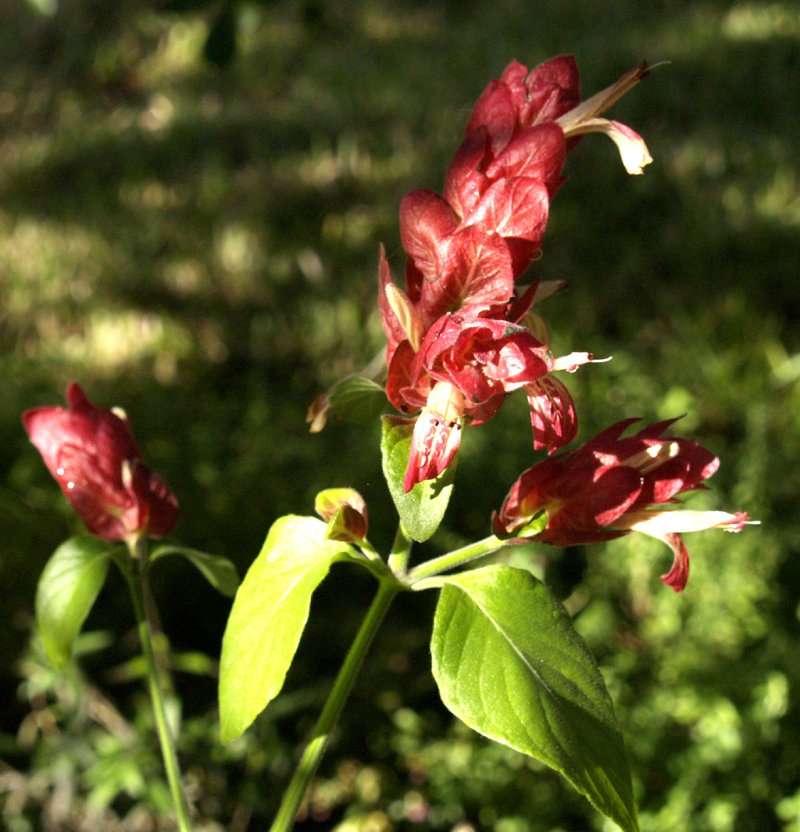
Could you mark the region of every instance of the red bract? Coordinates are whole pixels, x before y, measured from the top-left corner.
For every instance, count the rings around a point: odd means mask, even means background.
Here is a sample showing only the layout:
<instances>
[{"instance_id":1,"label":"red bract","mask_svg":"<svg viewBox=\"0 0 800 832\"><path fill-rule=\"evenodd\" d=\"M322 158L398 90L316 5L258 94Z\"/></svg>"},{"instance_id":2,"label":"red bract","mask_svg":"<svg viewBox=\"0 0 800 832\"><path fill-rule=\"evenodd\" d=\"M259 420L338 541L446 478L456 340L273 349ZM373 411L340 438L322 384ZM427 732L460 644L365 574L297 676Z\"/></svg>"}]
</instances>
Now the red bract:
<instances>
[{"instance_id":1,"label":"red bract","mask_svg":"<svg viewBox=\"0 0 800 832\"><path fill-rule=\"evenodd\" d=\"M177 501L163 480L143 463L139 450L123 412L98 408L88 399L79 385L73 382L67 388L66 397L69 407L39 407L27 411L22 415L23 426L66 496L91 533L105 540L131 539L143 534L160 538L173 529L177 515Z\"/></svg>"},{"instance_id":2,"label":"red bract","mask_svg":"<svg viewBox=\"0 0 800 832\"><path fill-rule=\"evenodd\" d=\"M648 72L644 63L605 91L580 104L578 70L572 57L562 55L531 70L513 61L498 80L492 81L480 97L467 124L465 136L447 171L443 197L429 190L414 190L400 202L400 236L407 256L405 292L394 283L382 248L379 266L379 302L387 343L387 395L395 406L409 415L423 409L414 436L405 487L439 475L458 451L462 418L479 425L495 414L506 393L524 386L530 403L535 447L554 451L574 438L577 428L574 406L564 385L544 376L554 369L572 369L592 359L587 352L552 360L545 340L523 320L533 300L534 288L515 300L515 285L541 246L552 198L562 183L562 169L567 153L586 131L606 132L619 144L628 171L639 173L650 157L641 139L632 130L597 117ZM436 390L436 404L429 400Z\"/></svg>"},{"instance_id":3,"label":"red bract","mask_svg":"<svg viewBox=\"0 0 800 832\"><path fill-rule=\"evenodd\" d=\"M627 127L597 117L646 74L647 64L640 65L606 90L580 105L578 71L573 57L563 56L548 61L530 72L516 61L508 65L500 80L492 81L481 96L467 124L465 136L448 169L443 197L429 190L414 190L403 199L400 208L401 235L406 255L406 294L417 310L425 329L446 311L479 302L507 302L513 294L514 281L521 276L540 247L548 217L550 201L563 182L562 169L567 153L585 132L605 132L617 142L629 172L639 172L650 157L640 137Z\"/></svg>"},{"instance_id":4,"label":"red bract","mask_svg":"<svg viewBox=\"0 0 800 832\"><path fill-rule=\"evenodd\" d=\"M547 346L535 338L527 328L506 319L507 307L476 304L442 316L429 328L416 352L407 339L394 352L389 368L386 390L391 402L403 412L413 413L423 408L414 436L405 486L408 491L416 482L438 476L457 453L460 442L460 430L453 431L465 418L472 425L481 425L497 412L506 394L522 387L527 390L533 413L546 413L552 420L547 429L538 428L534 418L535 447L559 447L573 438L576 425L572 401L562 384L542 384L542 377L554 369L573 367L592 359L588 354L575 354L562 359L553 359Z\"/></svg>"},{"instance_id":5,"label":"red bract","mask_svg":"<svg viewBox=\"0 0 800 832\"><path fill-rule=\"evenodd\" d=\"M541 511L546 511L547 521L544 530L535 534L532 539L558 546L605 541L637 530L665 540L675 554L673 568L661 578L678 592L685 588L689 569L688 553L678 533L716 527L739 532L747 515L667 509L665 505L677 503L676 495L694 489L704 488L703 482L717 470L720 462L711 452L689 440L661 436L673 420L651 425L632 437L621 438L622 431L638 420L630 419L615 424L575 451L549 458L524 472L511 489L499 514L493 514L493 529L498 536L506 537L518 533Z\"/></svg>"}]
</instances>

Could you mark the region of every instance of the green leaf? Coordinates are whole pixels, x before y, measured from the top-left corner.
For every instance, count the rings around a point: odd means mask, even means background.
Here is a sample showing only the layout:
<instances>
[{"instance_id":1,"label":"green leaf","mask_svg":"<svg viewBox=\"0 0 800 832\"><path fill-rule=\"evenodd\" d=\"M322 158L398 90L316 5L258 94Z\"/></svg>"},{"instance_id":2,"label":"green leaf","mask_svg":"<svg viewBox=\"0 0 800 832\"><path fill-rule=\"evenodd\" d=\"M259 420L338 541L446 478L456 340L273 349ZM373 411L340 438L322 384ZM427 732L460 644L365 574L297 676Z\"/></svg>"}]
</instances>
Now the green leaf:
<instances>
[{"instance_id":1,"label":"green leaf","mask_svg":"<svg viewBox=\"0 0 800 832\"><path fill-rule=\"evenodd\" d=\"M354 423L367 426L373 423L381 414L388 404L384 388L370 379L356 375L345 378L337 383L331 390L329 394L329 402L332 410L341 418Z\"/></svg>"},{"instance_id":2,"label":"green leaf","mask_svg":"<svg viewBox=\"0 0 800 832\"><path fill-rule=\"evenodd\" d=\"M190 561L216 590L227 597L234 597L239 583L239 576L235 566L228 558L185 547L170 545L162 545L151 551L150 558L151 563L163 556L173 554L182 556Z\"/></svg>"},{"instance_id":3,"label":"green leaf","mask_svg":"<svg viewBox=\"0 0 800 832\"><path fill-rule=\"evenodd\" d=\"M639 831L627 756L610 697L595 662L563 606L550 595L545 586L526 571L503 565L494 565L447 577L436 611L432 641L433 672L445 705L461 720L480 733L542 761L563 774L598 809L628 832Z\"/></svg>"},{"instance_id":4,"label":"green leaf","mask_svg":"<svg viewBox=\"0 0 800 832\"><path fill-rule=\"evenodd\" d=\"M46 653L52 664L57 667L63 667L71 657L73 645L97 597L106 577L109 559L115 544L89 536L77 536L66 541L58 547L45 566L38 583L35 601L36 618Z\"/></svg>"},{"instance_id":5,"label":"green leaf","mask_svg":"<svg viewBox=\"0 0 800 832\"><path fill-rule=\"evenodd\" d=\"M442 475L435 479L418 483L407 494L403 490L403 482L409 458L414 421L396 416L384 416L381 446L384 475L396 508L407 534L416 541L425 541L432 536L441 523L451 495L456 466L456 459L451 463Z\"/></svg>"},{"instance_id":6,"label":"green leaf","mask_svg":"<svg viewBox=\"0 0 800 832\"><path fill-rule=\"evenodd\" d=\"M281 689L307 620L311 596L336 560L359 560L351 546L338 541L325 540L326 523L311 517L287 516L278 519L271 528L261 552L251 566L238 589L223 639L220 667L219 698L222 741L227 742L240 736Z\"/></svg>"}]
</instances>

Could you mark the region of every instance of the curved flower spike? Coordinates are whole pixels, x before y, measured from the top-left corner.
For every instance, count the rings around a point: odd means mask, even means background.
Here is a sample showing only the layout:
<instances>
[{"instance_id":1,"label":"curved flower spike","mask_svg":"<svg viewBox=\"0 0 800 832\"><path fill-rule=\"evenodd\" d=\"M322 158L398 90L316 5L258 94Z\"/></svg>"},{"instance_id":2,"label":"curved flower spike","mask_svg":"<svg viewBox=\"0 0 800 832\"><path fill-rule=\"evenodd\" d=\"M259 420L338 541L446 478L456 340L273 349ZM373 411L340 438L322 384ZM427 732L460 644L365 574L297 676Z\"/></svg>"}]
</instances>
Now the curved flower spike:
<instances>
[{"instance_id":1,"label":"curved flower spike","mask_svg":"<svg viewBox=\"0 0 800 832\"><path fill-rule=\"evenodd\" d=\"M123 410L98 409L87 397L79 385L73 382L67 387L66 396L69 407L38 407L22 414L23 424L32 442L40 452L46 465L73 507L91 533L105 540L129 540L143 534L160 538L170 532L177 518L177 501L165 482L145 465Z\"/></svg>"},{"instance_id":2,"label":"curved flower spike","mask_svg":"<svg viewBox=\"0 0 800 832\"><path fill-rule=\"evenodd\" d=\"M667 508L678 501L675 496L689 490L706 488L702 483L718 469L719 461L711 452L689 440L661 436L672 420L651 425L632 437L620 438L623 431L637 419L630 419L615 424L575 451L546 459L524 472L510 490L499 513L492 516L494 534L507 538L519 533L539 512L546 512L546 527L531 538L557 547L605 541L636 531L661 539L672 548L675 557L672 569L661 578L677 592L685 588L689 572L688 552L679 535L683 532L714 528L740 531L748 518L744 513L702 512Z\"/></svg>"}]
</instances>

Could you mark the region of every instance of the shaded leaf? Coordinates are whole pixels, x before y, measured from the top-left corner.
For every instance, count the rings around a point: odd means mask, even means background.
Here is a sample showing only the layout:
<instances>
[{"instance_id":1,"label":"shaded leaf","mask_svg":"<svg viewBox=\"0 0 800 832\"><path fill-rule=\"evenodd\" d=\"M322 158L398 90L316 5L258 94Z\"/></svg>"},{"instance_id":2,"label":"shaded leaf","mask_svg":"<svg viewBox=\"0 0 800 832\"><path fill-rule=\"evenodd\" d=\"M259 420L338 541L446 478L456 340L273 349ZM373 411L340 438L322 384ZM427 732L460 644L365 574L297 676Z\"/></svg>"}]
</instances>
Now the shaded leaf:
<instances>
[{"instance_id":1,"label":"shaded leaf","mask_svg":"<svg viewBox=\"0 0 800 832\"><path fill-rule=\"evenodd\" d=\"M227 597L234 597L239 583L239 577L236 567L228 558L181 546L166 545L155 548L150 555L150 561L152 562L163 556L172 554L181 556L190 561L216 590Z\"/></svg>"},{"instance_id":2,"label":"shaded leaf","mask_svg":"<svg viewBox=\"0 0 800 832\"><path fill-rule=\"evenodd\" d=\"M114 544L92 536L77 536L66 541L58 547L45 566L38 583L35 601L36 618L47 656L54 666L62 667L69 661L74 643L105 581L109 560Z\"/></svg>"},{"instance_id":3,"label":"shaded leaf","mask_svg":"<svg viewBox=\"0 0 800 832\"><path fill-rule=\"evenodd\" d=\"M346 421L366 426L370 425L381 415L387 404L386 394L383 387L370 379L356 375L344 379L335 385L330 392L329 397L330 407L335 414Z\"/></svg>"}]
</instances>

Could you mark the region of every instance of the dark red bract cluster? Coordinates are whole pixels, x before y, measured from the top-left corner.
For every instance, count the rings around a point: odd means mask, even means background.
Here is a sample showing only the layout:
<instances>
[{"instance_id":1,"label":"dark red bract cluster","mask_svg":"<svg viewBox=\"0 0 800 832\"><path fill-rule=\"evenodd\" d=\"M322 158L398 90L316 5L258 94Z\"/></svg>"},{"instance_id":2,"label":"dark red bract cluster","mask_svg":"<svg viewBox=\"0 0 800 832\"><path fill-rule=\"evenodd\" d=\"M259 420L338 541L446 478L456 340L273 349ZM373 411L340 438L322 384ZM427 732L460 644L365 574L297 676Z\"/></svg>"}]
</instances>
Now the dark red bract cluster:
<instances>
[{"instance_id":1,"label":"dark red bract cluster","mask_svg":"<svg viewBox=\"0 0 800 832\"><path fill-rule=\"evenodd\" d=\"M165 482L145 465L124 414L96 407L87 397L79 385L73 382L68 386L66 394L68 407L40 407L26 411L22 417L24 427L66 496L91 533L105 540L126 540L144 534L160 538L171 531L177 518L177 501Z\"/></svg>"},{"instance_id":2,"label":"dark red bract cluster","mask_svg":"<svg viewBox=\"0 0 800 832\"><path fill-rule=\"evenodd\" d=\"M553 369L573 368L592 359L588 352L567 357L561 365L525 324L537 287L516 297L517 282L541 246L548 218L550 201L563 182L562 169L568 150L578 141L556 121L576 108L580 100L578 69L572 56L561 56L532 70L512 61L499 80L492 81L480 97L466 126L465 136L448 169L443 196L428 190L411 191L400 203L400 231L406 255L405 292L394 284L383 251L380 260L380 306L387 339L387 396L398 409L410 415L429 410L418 422L404 488L438 475L457 452L461 424L482 424L496 412L506 394L523 386L530 401L535 447L555 450L573 439L578 426L571 399L563 383L542 381ZM433 394L443 384L453 389Z\"/></svg>"},{"instance_id":3,"label":"dark red bract cluster","mask_svg":"<svg viewBox=\"0 0 800 832\"><path fill-rule=\"evenodd\" d=\"M650 425L631 437L622 438L622 433L637 419L628 419L613 425L575 451L548 458L525 471L511 488L499 513L493 514L493 530L498 536L505 537L518 533L542 511L546 512L546 526L531 538L557 547L605 541L639 530L665 540L675 551L674 568L662 579L678 591L685 587L689 570L688 554L677 533L715 527L739 530L746 519L746 515L717 512L686 512L663 507L678 503L677 495L693 489L704 488L703 482L717 470L720 462L715 455L695 442L679 438L664 437L663 433L675 420Z\"/></svg>"}]
</instances>

